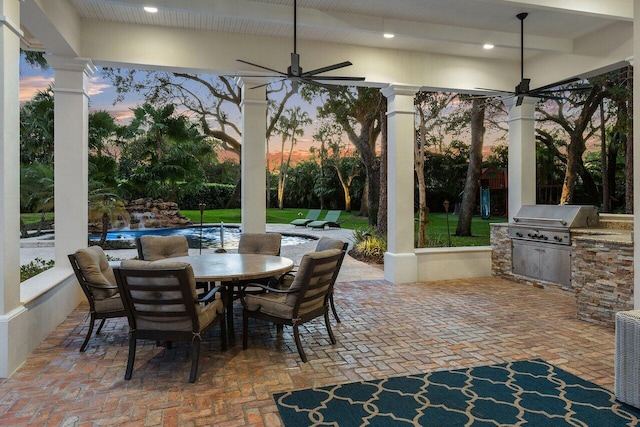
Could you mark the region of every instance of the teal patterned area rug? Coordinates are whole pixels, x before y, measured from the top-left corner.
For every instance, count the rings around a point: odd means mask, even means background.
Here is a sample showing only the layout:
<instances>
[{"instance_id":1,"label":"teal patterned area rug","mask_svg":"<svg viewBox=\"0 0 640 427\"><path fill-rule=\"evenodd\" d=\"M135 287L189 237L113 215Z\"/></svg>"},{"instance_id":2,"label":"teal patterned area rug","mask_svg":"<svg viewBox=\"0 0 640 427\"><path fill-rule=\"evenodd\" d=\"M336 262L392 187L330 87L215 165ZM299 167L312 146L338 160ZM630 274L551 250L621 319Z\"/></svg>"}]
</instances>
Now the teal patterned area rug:
<instances>
[{"instance_id":1,"label":"teal patterned area rug","mask_svg":"<svg viewBox=\"0 0 640 427\"><path fill-rule=\"evenodd\" d=\"M530 360L473 368L398 377L380 380L352 383L287 392L273 395L285 427L322 426L337 426L341 427L362 426L517 426L523 425L539 427L550 426L640 426L640 410L617 401L611 392L541 360Z\"/></svg>"}]
</instances>

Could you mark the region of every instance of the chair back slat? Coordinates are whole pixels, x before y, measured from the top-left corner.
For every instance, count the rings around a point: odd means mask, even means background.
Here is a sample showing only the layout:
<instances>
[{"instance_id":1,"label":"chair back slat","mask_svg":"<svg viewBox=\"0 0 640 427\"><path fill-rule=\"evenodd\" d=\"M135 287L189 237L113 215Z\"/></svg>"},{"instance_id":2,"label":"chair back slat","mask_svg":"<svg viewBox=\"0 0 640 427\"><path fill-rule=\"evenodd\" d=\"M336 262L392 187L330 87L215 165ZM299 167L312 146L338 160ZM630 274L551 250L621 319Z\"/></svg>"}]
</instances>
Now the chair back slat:
<instances>
[{"instance_id":1,"label":"chair back slat","mask_svg":"<svg viewBox=\"0 0 640 427\"><path fill-rule=\"evenodd\" d=\"M333 283L335 273L338 267L338 263L343 255L342 251L334 249L316 253L319 254L327 253L330 256L325 256L321 258L310 258L307 263L302 263L298 275L302 275L300 285L300 289L299 293L291 295L295 300L294 317L315 311L324 307L326 310L327 299Z\"/></svg>"},{"instance_id":2,"label":"chair back slat","mask_svg":"<svg viewBox=\"0 0 640 427\"><path fill-rule=\"evenodd\" d=\"M185 267L174 267L158 269L132 268L121 268L116 268L116 277L125 305L130 324L133 328L137 328L141 321L145 321L146 326L149 321L162 322L183 321L190 320L194 331L198 329L198 316L195 306L192 287L193 280L189 277L189 273L194 274Z\"/></svg>"}]
</instances>

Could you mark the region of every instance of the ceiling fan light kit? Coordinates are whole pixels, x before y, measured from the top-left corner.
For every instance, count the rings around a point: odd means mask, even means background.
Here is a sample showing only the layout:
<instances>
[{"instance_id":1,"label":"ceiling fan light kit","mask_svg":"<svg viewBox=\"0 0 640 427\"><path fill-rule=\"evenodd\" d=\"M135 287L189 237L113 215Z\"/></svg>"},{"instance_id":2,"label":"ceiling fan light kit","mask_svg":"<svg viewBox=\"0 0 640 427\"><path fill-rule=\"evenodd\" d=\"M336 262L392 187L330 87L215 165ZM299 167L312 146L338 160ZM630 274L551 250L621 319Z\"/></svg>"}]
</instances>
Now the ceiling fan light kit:
<instances>
[{"instance_id":1,"label":"ceiling fan light kit","mask_svg":"<svg viewBox=\"0 0 640 427\"><path fill-rule=\"evenodd\" d=\"M321 76L318 75L353 65L350 61L346 61L330 65L305 72L300 65L300 57L297 51L297 0L294 0L294 17L293 24L294 28L293 51L290 57L290 64L287 68L286 72L279 71L274 69L247 61L239 59L236 61L274 73L277 75L252 76L255 77L282 77L277 82L285 80L291 81L293 90L297 93L298 83L305 83L324 88L331 91L337 91L340 87L336 85L319 82L318 80L327 81L349 81L356 82L365 80L364 77ZM269 85L271 82L249 88L253 89Z\"/></svg>"}]
</instances>

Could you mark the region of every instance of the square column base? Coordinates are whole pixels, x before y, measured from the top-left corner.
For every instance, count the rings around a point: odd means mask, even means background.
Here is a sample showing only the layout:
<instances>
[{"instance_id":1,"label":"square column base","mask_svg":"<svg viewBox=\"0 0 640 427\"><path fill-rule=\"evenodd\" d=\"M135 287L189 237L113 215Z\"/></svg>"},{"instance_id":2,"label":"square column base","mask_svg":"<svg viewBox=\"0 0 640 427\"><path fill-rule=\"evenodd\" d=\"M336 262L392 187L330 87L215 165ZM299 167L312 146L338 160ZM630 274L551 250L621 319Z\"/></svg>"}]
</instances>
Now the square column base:
<instances>
[{"instance_id":1,"label":"square column base","mask_svg":"<svg viewBox=\"0 0 640 427\"><path fill-rule=\"evenodd\" d=\"M417 256L413 253L396 253L386 252L384 255L384 279L395 284L411 283L417 282L418 273L417 272Z\"/></svg>"},{"instance_id":2,"label":"square column base","mask_svg":"<svg viewBox=\"0 0 640 427\"><path fill-rule=\"evenodd\" d=\"M0 316L0 378L9 378L25 361L30 351L27 340L23 338L29 336L28 310L24 307L19 307L7 314Z\"/></svg>"}]
</instances>

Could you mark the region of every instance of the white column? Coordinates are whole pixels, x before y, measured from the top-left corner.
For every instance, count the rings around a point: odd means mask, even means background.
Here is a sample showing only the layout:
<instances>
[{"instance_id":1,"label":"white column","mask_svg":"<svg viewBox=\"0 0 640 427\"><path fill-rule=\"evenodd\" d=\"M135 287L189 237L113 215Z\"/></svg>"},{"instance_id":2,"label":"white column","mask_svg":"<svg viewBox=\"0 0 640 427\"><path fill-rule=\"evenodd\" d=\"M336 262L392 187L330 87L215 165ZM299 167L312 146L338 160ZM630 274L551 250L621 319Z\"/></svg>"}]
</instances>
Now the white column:
<instances>
[{"instance_id":1,"label":"white column","mask_svg":"<svg viewBox=\"0 0 640 427\"><path fill-rule=\"evenodd\" d=\"M48 62L55 72L54 95L55 107L54 111L55 121L54 141L55 219L55 257L56 265L68 265L67 255L87 246L88 234L88 106L89 99L88 90L88 80L96 70L90 59L55 55L46 57Z\"/></svg>"},{"instance_id":2,"label":"white column","mask_svg":"<svg viewBox=\"0 0 640 427\"><path fill-rule=\"evenodd\" d=\"M262 233L266 231L266 130L267 109L266 87L251 88L265 83L265 79L241 77L238 82L242 92L242 99L241 103L242 117L241 185L241 209L242 231L247 232Z\"/></svg>"},{"instance_id":3,"label":"white column","mask_svg":"<svg viewBox=\"0 0 640 427\"><path fill-rule=\"evenodd\" d=\"M393 283L411 283L417 281L417 260L414 249L414 171L415 113L414 100L415 94L419 91L419 87L392 84L380 90L387 99L388 169L388 230L387 234L388 248L384 256L384 273L385 279Z\"/></svg>"},{"instance_id":4,"label":"white column","mask_svg":"<svg viewBox=\"0 0 640 427\"><path fill-rule=\"evenodd\" d=\"M634 309L640 309L640 146L640 72L634 69L633 100L633 135L634 147L633 151L634 173L633 181L634 189L634 230L633 234L634 246ZM634 25L633 35L634 57L640 58L640 0L634 0Z\"/></svg>"},{"instance_id":5,"label":"white column","mask_svg":"<svg viewBox=\"0 0 640 427\"><path fill-rule=\"evenodd\" d=\"M19 159L20 146L19 139L19 74L20 38L22 34L20 27L20 2L16 0L0 0L0 149L0 324L0 378L7 378L21 364L19 342L21 334L26 330L26 309L20 304L20 290L19 213L20 168Z\"/></svg>"},{"instance_id":6,"label":"white column","mask_svg":"<svg viewBox=\"0 0 640 427\"><path fill-rule=\"evenodd\" d=\"M516 107L517 96L504 101L509 111L508 179L508 213L509 221L513 221L514 217L523 205L536 205L536 172L535 123L534 115L535 111L536 98L525 97L521 105Z\"/></svg>"}]
</instances>

